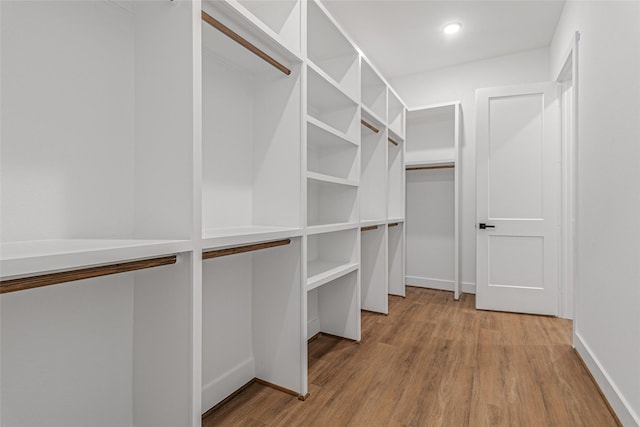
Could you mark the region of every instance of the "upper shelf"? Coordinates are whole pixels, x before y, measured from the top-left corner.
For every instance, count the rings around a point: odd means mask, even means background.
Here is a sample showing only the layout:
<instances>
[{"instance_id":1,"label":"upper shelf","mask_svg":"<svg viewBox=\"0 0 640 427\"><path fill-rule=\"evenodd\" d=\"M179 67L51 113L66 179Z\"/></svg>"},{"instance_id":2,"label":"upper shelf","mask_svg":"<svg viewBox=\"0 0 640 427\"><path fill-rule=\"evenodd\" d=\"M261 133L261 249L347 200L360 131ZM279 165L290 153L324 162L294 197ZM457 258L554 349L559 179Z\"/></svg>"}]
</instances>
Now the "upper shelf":
<instances>
[{"instance_id":1,"label":"upper shelf","mask_svg":"<svg viewBox=\"0 0 640 427\"><path fill-rule=\"evenodd\" d=\"M300 0L227 0L230 4L241 10L243 8L252 15L259 21L258 25L263 24L266 26L265 33L272 32L271 36L295 52L301 52L301 46L300 30L301 22L301 13Z\"/></svg>"},{"instance_id":2,"label":"upper shelf","mask_svg":"<svg viewBox=\"0 0 640 427\"><path fill-rule=\"evenodd\" d=\"M210 52L219 60L233 65L255 75L277 75L281 72L289 74L294 65L303 62L298 52L293 51L276 37L269 37L260 21L239 18L248 13L236 2L215 2L207 1L202 4L202 42L203 52Z\"/></svg>"},{"instance_id":3,"label":"upper shelf","mask_svg":"<svg viewBox=\"0 0 640 427\"><path fill-rule=\"evenodd\" d=\"M390 90L388 90L388 121L389 129L401 137L405 136L404 120L405 114L405 109L402 103L394 93Z\"/></svg>"},{"instance_id":4,"label":"upper shelf","mask_svg":"<svg viewBox=\"0 0 640 427\"><path fill-rule=\"evenodd\" d=\"M387 113L386 109L387 97L387 87L385 83L368 62L362 57L361 66L361 97L363 109L365 108L372 114L378 117L383 123L387 124Z\"/></svg>"},{"instance_id":5,"label":"upper shelf","mask_svg":"<svg viewBox=\"0 0 640 427\"><path fill-rule=\"evenodd\" d=\"M307 53L309 60L315 64L332 78L344 92L354 99L359 100L360 96L359 77L359 54L355 47L346 38L333 20L315 0L309 0L307 4Z\"/></svg>"},{"instance_id":6,"label":"upper shelf","mask_svg":"<svg viewBox=\"0 0 640 427\"><path fill-rule=\"evenodd\" d=\"M4 243L0 246L1 257L0 262L0 270L3 278L44 274L44 273L88 267L98 265L146 258L178 253L192 250L192 242L185 240L83 239L58 239L52 240L27 241Z\"/></svg>"}]
</instances>

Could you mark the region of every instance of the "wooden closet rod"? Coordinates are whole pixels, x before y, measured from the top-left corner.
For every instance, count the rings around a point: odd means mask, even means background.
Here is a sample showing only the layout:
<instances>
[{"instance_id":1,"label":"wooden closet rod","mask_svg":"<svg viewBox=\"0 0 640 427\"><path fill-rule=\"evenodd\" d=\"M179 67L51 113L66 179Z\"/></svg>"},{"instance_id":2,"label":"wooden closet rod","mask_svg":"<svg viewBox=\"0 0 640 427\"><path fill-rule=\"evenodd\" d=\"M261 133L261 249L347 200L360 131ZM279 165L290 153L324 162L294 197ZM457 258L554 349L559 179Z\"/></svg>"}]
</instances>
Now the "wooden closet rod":
<instances>
[{"instance_id":1,"label":"wooden closet rod","mask_svg":"<svg viewBox=\"0 0 640 427\"><path fill-rule=\"evenodd\" d=\"M397 222L393 223L388 224L388 227L394 227L399 225L399 223Z\"/></svg>"},{"instance_id":2,"label":"wooden closet rod","mask_svg":"<svg viewBox=\"0 0 640 427\"><path fill-rule=\"evenodd\" d=\"M393 144L397 146L399 145L398 142L394 141L392 138L388 138L388 141Z\"/></svg>"},{"instance_id":3,"label":"wooden closet rod","mask_svg":"<svg viewBox=\"0 0 640 427\"><path fill-rule=\"evenodd\" d=\"M203 10L201 14L203 20L218 30L222 33L236 42L268 63L286 75L291 75L291 70L286 67L253 44L205 12Z\"/></svg>"},{"instance_id":4,"label":"wooden closet rod","mask_svg":"<svg viewBox=\"0 0 640 427\"><path fill-rule=\"evenodd\" d=\"M375 133L379 133L379 131L376 127L369 123L364 120L361 119L361 124L366 127L373 131Z\"/></svg>"},{"instance_id":5,"label":"wooden closet rod","mask_svg":"<svg viewBox=\"0 0 640 427\"><path fill-rule=\"evenodd\" d=\"M284 239L275 241L235 247L208 251L203 251L202 255L202 259L204 260L226 256L231 255L264 249L274 247L286 245L290 244L291 240L289 239Z\"/></svg>"},{"instance_id":6,"label":"wooden closet rod","mask_svg":"<svg viewBox=\"0 0 640 427\"><path fill-rule=\"evenodd\" d=\"M456 166L452 165L438 165L436 166L429 166L411 167L407 167L406 169L407 171L420 170L439 169L453 168Z\"/></svg>"},{"instance_id":7,"label":"wooden closet rod","mask_svg":"<svg viewBox=\"0 0 640 427\"><path fill-rule=\"evenodd\" d=\"M177 260L176 255L119 263L66 271L0 281L0 294L47 286L91 278L127 272L156 267L166 265L175 264Z\"/></svg>"},{"instance_id":8,"label":"wooden closet rod","mask_svg":"<svg viewBox=\"0 0 640 427\"><path fill-rule=\"evenodd\" d=\"M362 232L367 231L379 229L377 225L372 225L374 226L370 226L362 227L361 230Z\"/></svg>"}]
</instances>

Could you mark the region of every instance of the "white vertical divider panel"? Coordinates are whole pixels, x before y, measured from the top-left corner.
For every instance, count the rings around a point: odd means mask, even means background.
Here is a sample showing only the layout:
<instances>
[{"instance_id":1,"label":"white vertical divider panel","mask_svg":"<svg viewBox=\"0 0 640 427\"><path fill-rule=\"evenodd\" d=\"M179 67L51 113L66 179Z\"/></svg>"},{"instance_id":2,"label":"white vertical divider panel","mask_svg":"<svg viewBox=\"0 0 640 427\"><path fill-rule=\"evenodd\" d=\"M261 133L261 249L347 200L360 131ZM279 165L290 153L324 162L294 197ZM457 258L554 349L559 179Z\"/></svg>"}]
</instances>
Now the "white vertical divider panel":
<instances>
[{"instance_id":1,"label":"white vertical divider panel","mask_svg":"<svg viewBox=\"0 0 640 427\"><path fill-rule=\"evenodd\" d=\"M193 77L193 161L192 218L192 232L193 252L191 258L191 347L192 351L191 364L191 412L189 426L194 427L201 426L203 409L201 396L202 392L202 365L203 343L202 333L203 323L203 301L202 226L202 166L203 120L202 101L203 95L202 84L202 39L201 16L202 5L200 0L193 0L191 4L192 37Z\"/></svg>"},{"instance_id":2,"label":"white vertical divider panel","mask_svg":"<svg viewBox=\"0 0 640 427\"><path fill-rule=\"evenodd\" d=\"M362 231L361 238L361 285L362 309L381 313L388 314L388 280L389 276L388 269L387 256L388 246L386 226L381 224L377 229Z\"/></svg>"},{"instance_id":3,"label":"white vertical divider panel","mask_svg":"<svg viewBox=\"0 0 640 427\"><path fill-rule=\"evenodd\" d=\"M187 2L133 2L135 21L135 191L135 233L142 237L162 236L186 239L193 238L194 150L194 112L198 107L194 101L195 67L193 6ZM194 403L200 397L192 395L194 336L193 297L200 285L194 283L193 260L191 254L187 254L174 266L135 273L134 300L134 314L133 425L193 425Z\"/></svg>"},{"instance_id":4,"label":"white vertical divider panel","mask_svg":"<svg viewBox=\"0 0 640 427\"><path fill-rule=\"evenodd\" d=\"M301 244L301 258L302 262L300 288L300 300L301 308L299 321L303 332L302 338L299 343L300 349L300 358L301 394L306 397L309 393L308 382L308 351L309 327L310 309L309 294L306 290L306 279L308 275L307 267L308 251L308 234L303 233ZM308 104L308 67L303 66L301 72L301 80L302 86L300 111L301 109L301 172L300 179L301 185L302 223L306 225L308 200L306 180L306 172L308 168L307 148L309 143L308 138L307 108ZM307 1L300 1L300 50L303 58L307 58Z\"/></svg>"},{"instance_id":5,"label":"white vertical divider panel","mask_svg":"<svg viewBox=\"0 0 640 427\"><path fill-rule=\"evenodd\" d=\"M461 169L461 155L460 140L461 122L460 117L461 113L460 106L460 102L454 103L454 154L455 158L454 183L454 299L459 300L461 296L460 271L460 201Z\"/></svg>"},{"instance_id":6,"label":"white vertical divider panel","mask_svg":"<svg viewBox=\"0 0 640 427\"><path fill-rule=\"evenodd\" d=\"M389 246L388 253L389 294L406 297L405 282L405 241L406 234L405 227L405 223L399 222L397 226L388 226L388 242Z\"/></svg>"}]
</instances>

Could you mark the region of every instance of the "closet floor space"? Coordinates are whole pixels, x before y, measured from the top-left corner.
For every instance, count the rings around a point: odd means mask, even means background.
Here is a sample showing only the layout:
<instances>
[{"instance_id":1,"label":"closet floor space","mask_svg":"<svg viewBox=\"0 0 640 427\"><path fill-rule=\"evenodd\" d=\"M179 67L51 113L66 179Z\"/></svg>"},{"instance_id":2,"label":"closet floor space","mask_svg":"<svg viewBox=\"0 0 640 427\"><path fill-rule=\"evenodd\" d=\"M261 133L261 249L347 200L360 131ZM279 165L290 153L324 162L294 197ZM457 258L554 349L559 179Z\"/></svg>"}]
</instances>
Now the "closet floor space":
<instances>
[{"instance_id":1,"label":"closet floor space","mask_svg":"<svg viewBox=\"0 0 640 427\"><path fill-rule=\"evenodd\" d=\"M475 297L466 293L458 303L454 301L451 293L408 286L406 298L390 296L388 316L367 312L362 312L362 342L358 343L321 335L309 344L309 398L304 402L255 382L226 404L203 420L203 426L456 426L617 426L616 422L571 346L571 321L547 317L480 311L475 310Z\"/></svg>"}]
</instances>

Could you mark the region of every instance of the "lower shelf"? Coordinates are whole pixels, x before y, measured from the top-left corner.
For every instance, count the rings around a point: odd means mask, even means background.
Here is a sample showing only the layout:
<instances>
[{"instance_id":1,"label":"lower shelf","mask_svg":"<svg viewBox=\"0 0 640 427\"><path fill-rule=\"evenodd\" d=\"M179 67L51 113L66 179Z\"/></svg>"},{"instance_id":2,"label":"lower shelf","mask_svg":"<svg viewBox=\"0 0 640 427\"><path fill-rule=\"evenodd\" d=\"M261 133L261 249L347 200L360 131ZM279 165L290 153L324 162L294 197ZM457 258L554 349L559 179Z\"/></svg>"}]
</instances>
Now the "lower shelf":
<instances>
[{"instance_id":1,"label":"lower shelf","mask_svg":"<svg viewBox=\"0 0 640 427\"><path fill-rule=\"evenodd\" d=\"M358 269L360 264L356 263L345 263L326 261L319 261L321 260L308 263L308 268L307 291L312 290L329 282L341 277Z\"/></svg>"}]
</instances>

